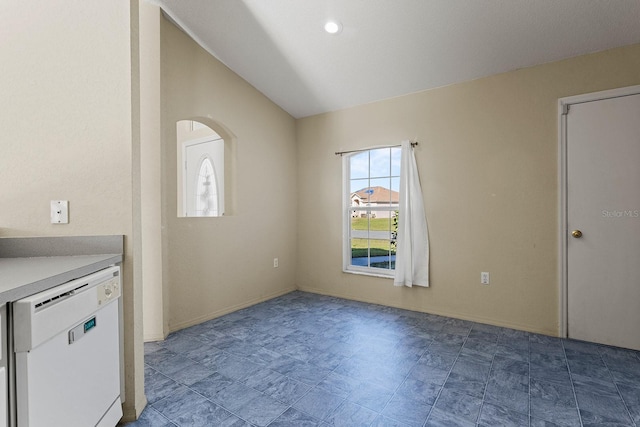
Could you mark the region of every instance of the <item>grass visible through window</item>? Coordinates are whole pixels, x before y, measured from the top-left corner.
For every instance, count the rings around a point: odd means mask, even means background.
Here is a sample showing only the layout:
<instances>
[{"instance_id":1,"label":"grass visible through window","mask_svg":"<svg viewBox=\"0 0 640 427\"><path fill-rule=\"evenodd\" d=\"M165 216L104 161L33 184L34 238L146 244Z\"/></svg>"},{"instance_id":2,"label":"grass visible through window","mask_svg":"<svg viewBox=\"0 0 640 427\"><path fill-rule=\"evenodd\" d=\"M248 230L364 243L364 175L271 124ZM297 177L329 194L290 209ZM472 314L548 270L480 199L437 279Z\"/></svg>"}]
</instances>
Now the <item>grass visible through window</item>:
<instances>
[{"instance_id":1,"label":"grass visible through window","mask_svg":"<svg viewBox=\"0 0 640 427\"><path fill-rule=\"evenodd\" d=\"M368 230L368 223L370 222L369 226L371 231L390 231L391 222L389 218L370 218L372 219L364 218L352 218L351 223L351 228L354 230Z\"/></svg>"},{"instance_id":2,"label":"grass visible through window","mask_svg":"<svg viewBox=\"0 0 640 427\"><path fill-rule=\"evenodd\" d=\"M371 246L370 251L370 257L380 256L395 255L395 250L390 250L390 241L384 240L352 239L351 242L352 256L353 258L362 257L366 257L368 253L368 244L370 243Z\"/></svg>"},{"instance_id":3,"label":"grass visible through window","mask_svg":"<svg viewBox=\"0 0 640 427\"><path fill-rule=\"evenodd\" d=\"M352 257L366 257L369 243L371 246L371 257L378 256L395 255L395 248L391 248L391 242L388 240L353 238L351 241ZM389 218L352 218L351 223L351 229L356 230L385 231L390 231L391 221Z\"/></svg>"}]
</instances>

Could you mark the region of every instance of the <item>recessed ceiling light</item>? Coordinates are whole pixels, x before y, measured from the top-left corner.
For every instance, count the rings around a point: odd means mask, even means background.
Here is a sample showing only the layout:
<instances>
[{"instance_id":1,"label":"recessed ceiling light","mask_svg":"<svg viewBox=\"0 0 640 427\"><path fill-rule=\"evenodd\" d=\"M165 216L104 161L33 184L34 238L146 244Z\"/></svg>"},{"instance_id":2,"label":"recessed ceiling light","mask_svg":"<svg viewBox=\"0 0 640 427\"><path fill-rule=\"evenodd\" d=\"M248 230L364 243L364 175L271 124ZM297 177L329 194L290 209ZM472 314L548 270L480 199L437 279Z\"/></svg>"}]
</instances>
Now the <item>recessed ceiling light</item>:
<instances>
[{"instance_id":1,"label":"recessed ceiling light","mask_svg":"<svg viewBox=\"0 0 640 427\"><path fill-rule=\"evenodd\" d=\"M324 28L327 33L332 34L337 34L342 30L342 26L340 22L332 20L325 22Z\"/></svg>"}]
</instances>

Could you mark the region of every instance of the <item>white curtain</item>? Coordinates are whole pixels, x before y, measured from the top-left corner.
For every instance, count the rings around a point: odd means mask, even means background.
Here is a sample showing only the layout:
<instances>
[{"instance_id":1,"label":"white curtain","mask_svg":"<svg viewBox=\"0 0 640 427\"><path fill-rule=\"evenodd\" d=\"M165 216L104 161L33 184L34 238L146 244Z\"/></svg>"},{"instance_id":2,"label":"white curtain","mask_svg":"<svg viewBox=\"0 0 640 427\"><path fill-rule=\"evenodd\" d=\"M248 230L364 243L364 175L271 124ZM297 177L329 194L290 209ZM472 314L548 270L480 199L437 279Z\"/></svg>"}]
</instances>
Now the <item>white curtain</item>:
<instances>
[{"instance_id":1,"label":"white curtain","mask_svg":"<svg viewBox=\"0 0 640 427\"><path fill-rule=\"evenodd\" d=\"M429 286L429 253L428 230L420 182L413 149L409 140L401 142L401 167L396 257L394 283L395 286Z\"/></svg>"}]
</instances>

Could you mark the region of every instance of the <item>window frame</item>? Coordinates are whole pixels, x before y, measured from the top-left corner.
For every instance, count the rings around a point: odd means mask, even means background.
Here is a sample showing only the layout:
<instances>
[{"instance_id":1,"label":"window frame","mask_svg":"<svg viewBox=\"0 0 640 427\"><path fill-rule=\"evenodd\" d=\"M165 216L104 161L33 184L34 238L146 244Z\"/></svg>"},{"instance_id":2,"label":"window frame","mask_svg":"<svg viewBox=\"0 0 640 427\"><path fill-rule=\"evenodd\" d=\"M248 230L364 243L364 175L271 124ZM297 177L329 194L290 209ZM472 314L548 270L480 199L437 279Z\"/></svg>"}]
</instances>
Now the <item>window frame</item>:
<instances>
[{"instance_id":1,"label":"window frame","mask_svg":"<svg viewBox=\"0 0 640 427\"><path fill-rule=\"evenodd\" d=\"M369 206L363 205L355 207L351 205L351 163L350 158L355 155L376 150L387 148L397 148L394 146L383 146L359 150L359 151L342 155L342 208L341 212L343 219L343 232L342 236L343 244L343 272L346 273L393 279L395 274L395 269L390 269L367 266L358 266L351 264L352 256L352 239L351 232L352 228L351 213L354 211L367 211L368 213L380 211L398 211L398 204L391 203L387 206ZM390 174L390 178L394 176Z\"/></svg>"}]
</instances>

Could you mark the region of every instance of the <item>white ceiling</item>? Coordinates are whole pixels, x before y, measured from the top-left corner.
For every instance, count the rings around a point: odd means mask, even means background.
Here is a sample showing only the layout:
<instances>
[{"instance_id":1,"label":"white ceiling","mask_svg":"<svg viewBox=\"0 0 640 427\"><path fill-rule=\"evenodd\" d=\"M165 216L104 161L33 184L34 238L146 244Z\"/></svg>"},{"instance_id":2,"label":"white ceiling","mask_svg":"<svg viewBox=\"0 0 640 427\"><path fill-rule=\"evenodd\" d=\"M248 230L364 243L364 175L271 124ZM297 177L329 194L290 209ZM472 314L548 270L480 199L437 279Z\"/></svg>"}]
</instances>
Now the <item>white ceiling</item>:
<instances>
[{"instance_id":1,"label":"white ceiling","mask_svg":"<svg viewBox=\"0 0 640 427\"><path fill-rule=\"evenodd\" d=\"M640 0L152 0L148 0L161 6L166 14L205 49L296 118L336 110L583 54L640 42ZM326 19L338 19L344 27L340 35L329 35L323 31Z\"/></svg>"}]
</instances>

